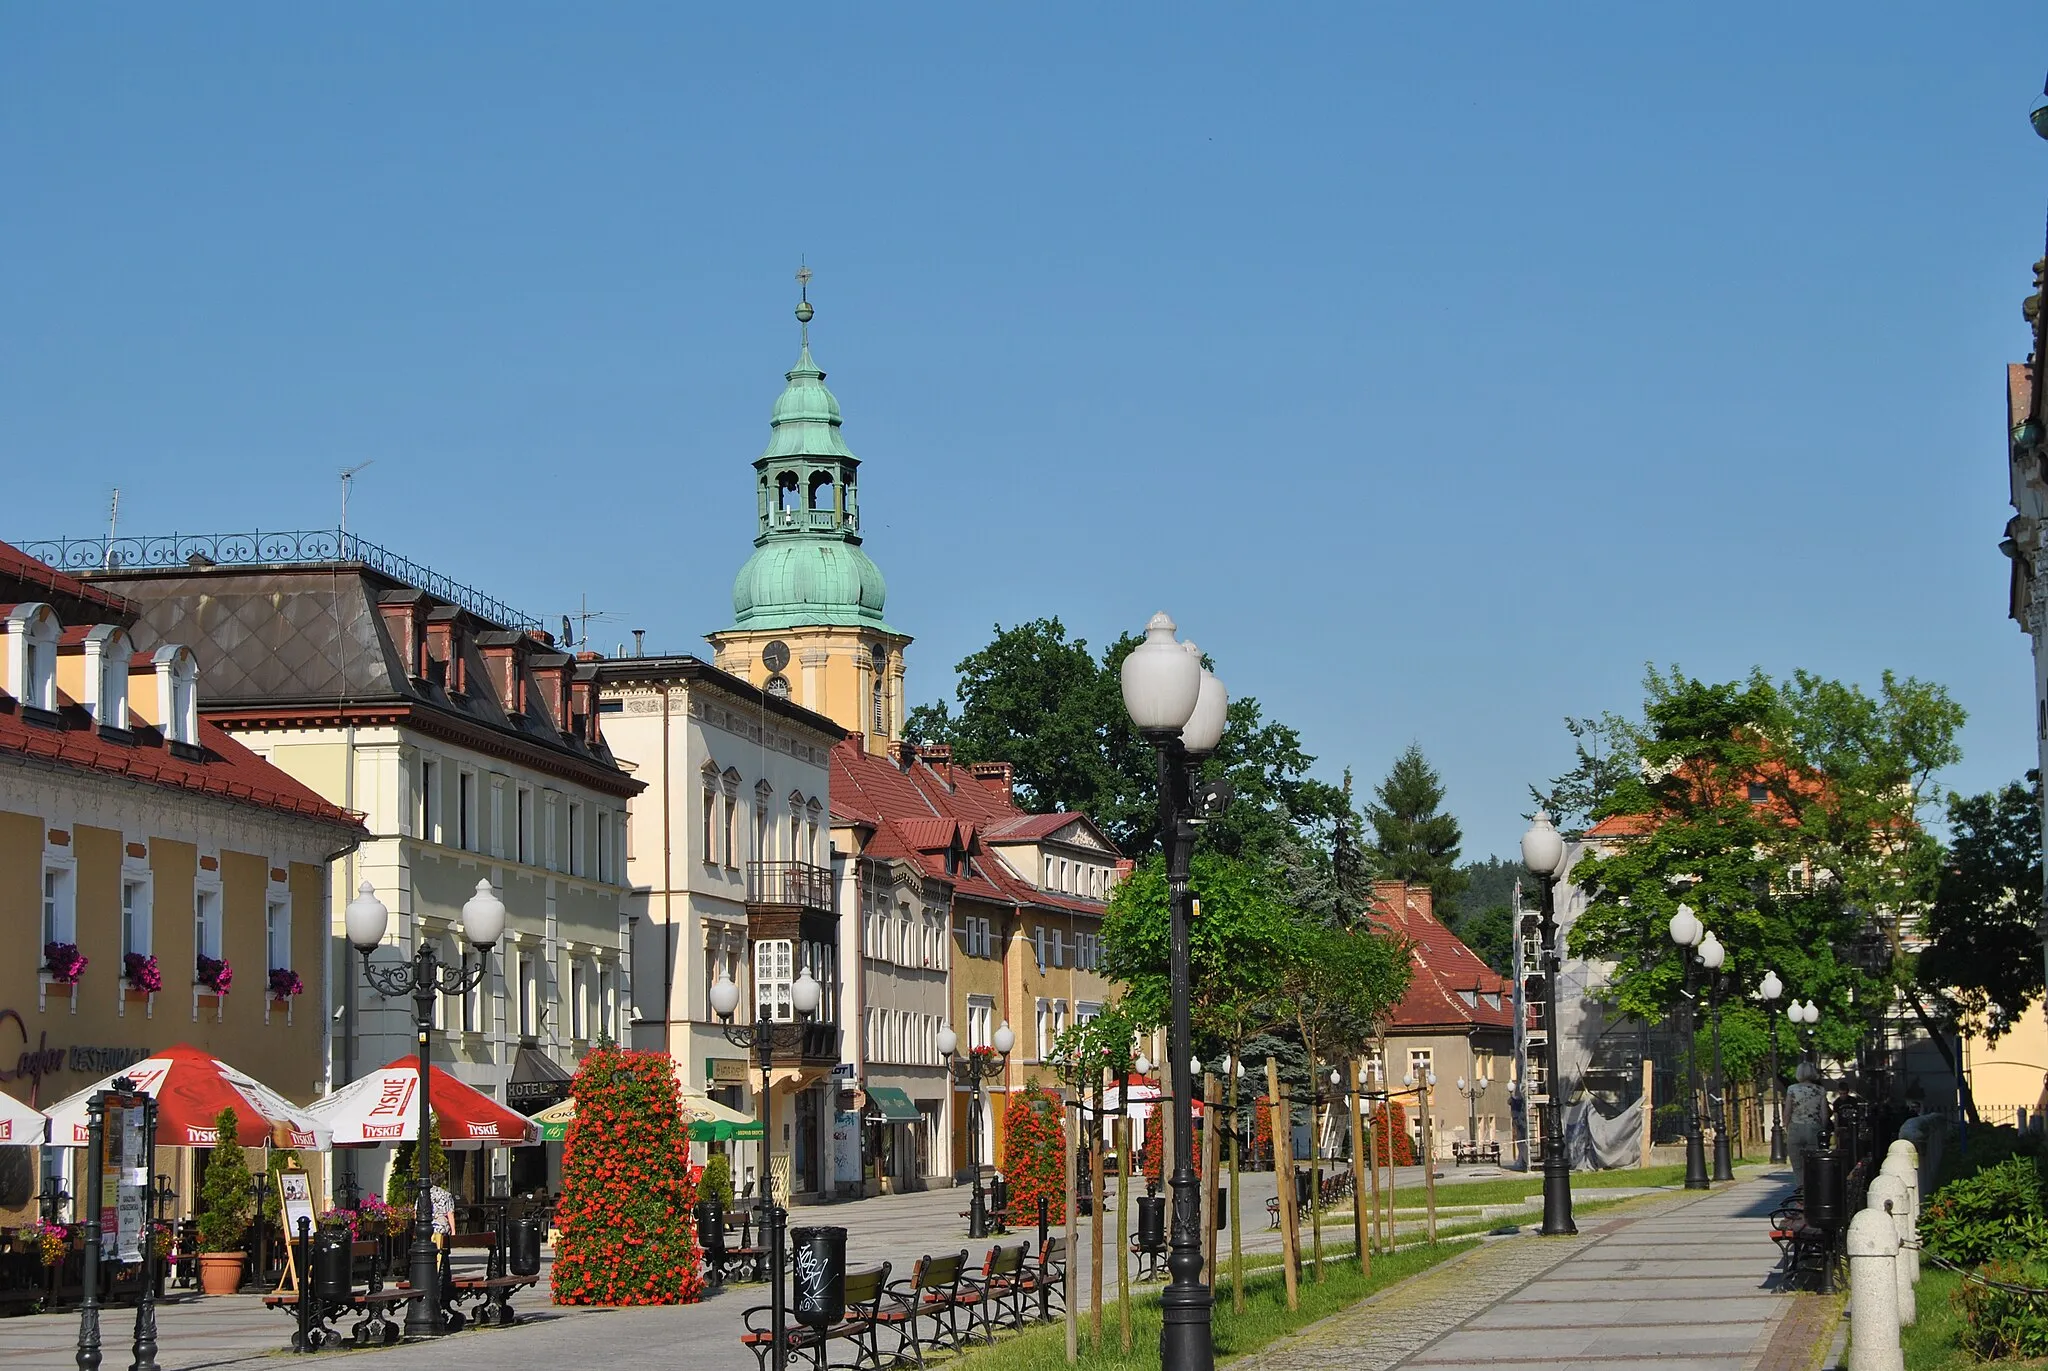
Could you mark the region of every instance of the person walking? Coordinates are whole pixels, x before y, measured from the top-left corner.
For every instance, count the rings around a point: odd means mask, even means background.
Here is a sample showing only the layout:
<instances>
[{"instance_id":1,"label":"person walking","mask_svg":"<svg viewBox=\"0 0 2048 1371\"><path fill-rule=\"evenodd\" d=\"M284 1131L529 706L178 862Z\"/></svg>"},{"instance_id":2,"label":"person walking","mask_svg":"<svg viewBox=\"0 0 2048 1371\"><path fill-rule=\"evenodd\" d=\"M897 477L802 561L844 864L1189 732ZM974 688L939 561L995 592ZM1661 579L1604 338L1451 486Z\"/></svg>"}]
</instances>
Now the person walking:
<instances>
[{"instance_id":1,"label":"person walking","mask_svg":"<svg viewBox=\"0 0 2048 1371\"><path fill-rule=\"evenodd\" d=\"M1825 1088L1819 1084L1819 1073L1812 1062L1801 1062L1797 1069L1795 1083L1786 1090L1785 1100L1788 1158L1796 1183L1803 1184L1805 1157L1819 1148L1828 1120L1828 1103Z\"/></svg>"}]
</instances>

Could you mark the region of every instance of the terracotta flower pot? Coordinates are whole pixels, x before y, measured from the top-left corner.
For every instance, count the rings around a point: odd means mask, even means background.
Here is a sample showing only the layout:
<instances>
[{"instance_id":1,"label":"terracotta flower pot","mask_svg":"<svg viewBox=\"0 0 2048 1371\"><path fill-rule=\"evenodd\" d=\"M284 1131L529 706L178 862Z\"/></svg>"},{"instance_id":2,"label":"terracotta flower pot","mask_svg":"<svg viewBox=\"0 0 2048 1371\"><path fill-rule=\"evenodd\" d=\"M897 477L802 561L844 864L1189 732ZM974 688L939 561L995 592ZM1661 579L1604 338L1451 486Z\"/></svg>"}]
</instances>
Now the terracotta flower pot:
<instances>
[{"instance_id":1,"label":"terracotta flower pot","mask_svg":"<svg viewBox=\"0 0 2048 1371\"><path fill-rule=\"evenodd\" d=\"M202 1292L206 1295L233 1295L241 1284L246 1255L240 1252L202 1253L197 1256Z\"/></svg>"}]
</instances>

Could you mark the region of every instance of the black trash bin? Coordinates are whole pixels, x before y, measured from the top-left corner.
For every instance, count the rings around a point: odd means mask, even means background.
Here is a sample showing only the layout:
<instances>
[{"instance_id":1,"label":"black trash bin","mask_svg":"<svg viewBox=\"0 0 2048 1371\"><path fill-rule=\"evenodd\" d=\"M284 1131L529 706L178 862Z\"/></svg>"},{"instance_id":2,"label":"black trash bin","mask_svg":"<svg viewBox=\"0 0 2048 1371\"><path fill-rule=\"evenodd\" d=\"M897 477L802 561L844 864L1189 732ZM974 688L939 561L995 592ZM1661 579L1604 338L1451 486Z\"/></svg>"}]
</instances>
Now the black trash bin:
<instances>
[{"instance_id":1,"label":"black trash bin","mask_svg":"<svg viewBox=\"0 0 2048 1371\"><path fill-rule=\"evenodd\" d=\"M998 1227L1006 1231L1008 1226L1009 1187L1006 1178L998 1174L991 1183L989 1200L990 1218Z\"/></svg>"},{"instance_id":2,"label":"black trash bin","mask_svg":"<svg viewBox=\"0 0 2048 1371\"><path fill-rule=\"evenodd\" d=\"M1164 1196L1145 1196L1138 1199L1138 1219L1137 1246L1140 1251L1154 1251L1163 1250L1166 1241L1165 1224L1166 1201Z\"/></svg>"},{"instance_id":3,"label":"black trash bin","mask_svg":"<svg viewBox=\"0 0 2048 1371\"><path fill-rule=\"evenodd\" d=\"M348 1302L351 1297L352 1250L349 1235L346 1229L322 1229L313 1240L312 1285L315 1298L323 1302Z\"/></svg>"},{"instance_id":4,"label":"black trash bin","mask_svg":"<svg viewBox=\"0 0 2048 1371\"><path fill-rule=\"evenodd\" d=\"M522 1277L534 1276L539 1273L541 1263L542 1221L539 1215L530 1213L511 1220L508 1260L511 1274Z\"/></svg>"},{"instance_id":5,"label":"black trash bin","mask_svg":"<svg viewBox=\"0 0 2048 1371\"><path fill-rule=\"evenodd\" d=\"M1305 1213L1311 1211L1313 1195L1310 1172L1297 1170L1295 1174L1296 1204L1296 1213Z\"/></svg>"},{"instance_id":6,"label":"black trash bin","mask_svg":"<svg viewBox=\"0 0 2048 1371\"><path fill-rule=\"evenodd\" d=\"M1843 1157L1839 1151L1816 1150L1806 1154L1804 1162L1803 1193L1804 1219L1809 1226L1831 1234L1844 1226L1844 1178Z\"/></svg>"},{"instance_id":7,"label":"black trash bin","mask_svg":"<svg viewBox=\"0 0 2048 1371\"><path fill-rule=\"evenodd\" d=\"M816 1329L825 1329L842 1321L845 1311L846 1241L848 1229L837 1226L809 1226L790 1229L795 1293L793 1315L799 1322Z\"/></svg>"},{"instance_id":8,"label":"black trash bin","mask_svg":"<svg viewBox=\"0 0 2048 1371\"><path fill-rule=\"evenodd\" d=\"M703 1251L706 1271L714 1275L721 1274L725 1259L725 1219L722 1205L716 1200L698 1201L693 1210L698 1244Z\"/></svg>"}]
</instances>

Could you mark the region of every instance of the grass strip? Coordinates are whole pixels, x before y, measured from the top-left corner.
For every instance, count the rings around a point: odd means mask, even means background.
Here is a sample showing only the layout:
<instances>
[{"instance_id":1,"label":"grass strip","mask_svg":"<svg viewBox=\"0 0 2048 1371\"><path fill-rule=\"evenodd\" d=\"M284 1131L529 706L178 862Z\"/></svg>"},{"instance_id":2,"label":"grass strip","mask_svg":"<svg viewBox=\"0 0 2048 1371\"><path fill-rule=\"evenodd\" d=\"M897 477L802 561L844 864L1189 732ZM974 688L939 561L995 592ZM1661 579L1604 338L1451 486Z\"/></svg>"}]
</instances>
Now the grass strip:
<instances>
[{"instance_id":1,"label":"grass strip","mask_svg":"<svg viewBox=\"0 0 2048 1371\"><path fill-rule=\"evenodd\" d=\"M1355 1262L1325 1260L1327 1279L1319 1283L1305 1270L1298 1310L1288 1311L1277 1255L1265 1254L1257 1266L1247 1259L1246 1312L1234 1314L1226 1265L1213 1314L1214 1342L1218 1362L1244 1356L1290 1333L1476 1246L1473 1240L1417 1246L1374 1256L1371 1278L1361 1276ZM1083 1311L1078 1366L1085 1371L1137 1371L1158 1366L1158 1342L1161 1324L1157 1286L1132 1300L1133 1345L1130 1355L1120 1352L1115 1302L1105 1302L1103 1345L1092 1348ZM1056 1322L1032 1327L988 1347L975 1349L950 1364L966 1371L1065 1371L1065 1327Z\"/></svg>"},{"instance_id":2,"label":"grass strip","mask_svg":"<svg viewBox=\"0 0 2048 1371\"><path fill-rule=\"evenodd\" d=\"M1984 1366L1958 1345L1965 1321L1955 1299L1963 1276L1930 1264L1924 1265L1921 1283L1915 1288L1916 1322L1900 1330L1905 1371L1959 1371L1963 1368ZM1999 1368L2038 1367L2044 1364L2037 1360L1996 1362Z\"/></svg>"}]
</instances>

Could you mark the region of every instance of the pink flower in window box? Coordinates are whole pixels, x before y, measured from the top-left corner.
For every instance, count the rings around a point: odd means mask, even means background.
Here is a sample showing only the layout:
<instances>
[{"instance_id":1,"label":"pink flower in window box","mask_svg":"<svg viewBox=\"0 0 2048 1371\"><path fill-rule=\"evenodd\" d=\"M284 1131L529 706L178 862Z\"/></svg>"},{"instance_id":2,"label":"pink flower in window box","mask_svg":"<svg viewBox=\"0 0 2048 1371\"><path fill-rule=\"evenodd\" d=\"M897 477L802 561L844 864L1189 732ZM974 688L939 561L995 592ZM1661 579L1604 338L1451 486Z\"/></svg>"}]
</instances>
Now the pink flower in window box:
<instances>
[{"instance_id":1,"label":"pink flower in window box","mask_svg":"<svg viewBox=\"0 0 2048 1371\"><path fill-rule=\"evenodd\" d=\"M226 959L215 959L200 953L196 960L195 983L221 995L228 993L232 978L232 967Z\"/></svg>"},{"instance_id":2,"label":"pink flower in window box","mask_svg":"<svg viewBox=\"0 0 2048 1371\"><path fill-rule=\"evenodd\" d=\"M304 986L300 976L291 968L272 968L269 972L269 993L274 998L286 998L299 995L303 992Z\"/></svg>"},{"instance_id":3,"label":"pink flower in window box","mask_svg":"<svg viewBox=\"0 0 2048 1371\"><path fill-rule=\"evenodd\" d=\"M124 955L124 976L131 988L148 994L162 990L162 975L157 960L152 954L128 953Z\"/></svg>"},{"instance_id":4,"label":"pink flower in window box","mask_svg":"<svg viewBox=\"0 0 2048 1371\"><path fill-rule=\"evenodd\" d=\"M51 942L44 946L44 967L58 984L76 984L87 966L89 959L82 955L76 944L67 942Z\"/></svg>"}]
</instances>

